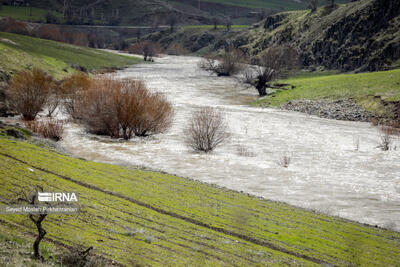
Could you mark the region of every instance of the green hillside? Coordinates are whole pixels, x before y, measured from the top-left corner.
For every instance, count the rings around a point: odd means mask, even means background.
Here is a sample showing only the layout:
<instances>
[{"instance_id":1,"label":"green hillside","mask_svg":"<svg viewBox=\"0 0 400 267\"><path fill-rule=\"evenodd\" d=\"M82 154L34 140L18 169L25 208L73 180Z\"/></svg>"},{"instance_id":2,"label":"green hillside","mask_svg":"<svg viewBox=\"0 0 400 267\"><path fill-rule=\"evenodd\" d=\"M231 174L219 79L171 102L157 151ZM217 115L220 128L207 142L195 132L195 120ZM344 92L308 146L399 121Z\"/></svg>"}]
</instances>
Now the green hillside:
<instances>
[{"instance_id":1,"label":"green hillside","mask_svg":"<svg viewBox=\"0 0 400 267\"><path fill-rule=\"evenodd\" d=\"M84 67L89 70L94 70L98 69L123 67L140 62L140 59L111 53L94 49L77 46L26 36L8 33L0 32L0 70L4 72L15 72L31 66L36 66L41 68L58 77L64 76L73 70L70 64L75 64Z\"/></svg>"},{"instance_id":2,"label":"green hillside","mask_svg":"<svg viewBox=\"0 0 400 267\"><path fill-rule=\"evenodd\" d=\"M305 99L319 100L320 99L334 100L339 99L352 99L367 110L379 117L389 117L394 114L392 109L394 104L400 102L400 69L395 70L369 73L351 74L345 74L309 77L296 77L281 81L296 87L294 89L286 90L279 90L264 98L258 101L256 105L269 106L279 106L292 100Z\"/></svg>"},{"instance_id":3,"label":"green hillside","mask_svg":"<svg viewBox=\"0 0 400 267\"><path fill-rule=\"evenodd\" d=\"M48 233L43 244L47 257L56 258L57 254L69 247L79 244L86 247L93 246L97 254L125 265L194 266L272 266L295 265L310 266L329 263L338 266L399 266L400 234L386 230L370 227L336 218L318 214L284 204L269 201L170 175L72 158L27 142L10 139L5 134L6 127L0 131L0 202L5 203L10 199L15 199L20 191L41 184L46 190L79 191L81 212L80 216L62 216L50 215L43 223ZM10 256L4 248L7 244L5 240L19 240L21 250L26 249L25 243L31 239L36 228L22 215L7 215L0 218L0 254Z\"/></svg>"},{"instance_id":4,"label":"green hillside","mask_svg":"<svg viewBox=\"0 0 400 267\"><path fill-rule=\"evenodd\" d=\"M46 20L45 16L48 11L44 9L32 7L33 8L27 7L3 6L0 10L0 17L11 17L16 19L21 20L36 22L45 22Z\"/></svg>"}]
</instances>

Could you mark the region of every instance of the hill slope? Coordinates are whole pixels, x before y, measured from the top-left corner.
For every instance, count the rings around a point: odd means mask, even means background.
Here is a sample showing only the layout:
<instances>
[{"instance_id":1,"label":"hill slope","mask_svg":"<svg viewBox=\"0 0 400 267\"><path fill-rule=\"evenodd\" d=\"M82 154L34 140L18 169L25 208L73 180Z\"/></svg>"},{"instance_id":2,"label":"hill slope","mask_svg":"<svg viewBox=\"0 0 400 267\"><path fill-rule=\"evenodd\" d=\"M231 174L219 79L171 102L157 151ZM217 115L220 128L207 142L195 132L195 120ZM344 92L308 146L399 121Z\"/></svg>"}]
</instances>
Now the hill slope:
<instances>
[{"instance_id":1,"label":"hill slope","mask_svg":"<svg viewBox=\"0 0 400 267\"><path fill-rule=\"evenodd\" d=\"M0 32L0 72L6 73L15 72L31 66L37 66L54 75L59 78L68 74L68 72L74 71L71 67L71 63L85 68L90 71L92 70L110 68L120 68L140 62L140 58L129 57L89 48L71 45L63 43L16 34Z\"/></svg>"},{"instance_id":2,"label":"hill slope","mask_svg":"<svg viewBox=\"0 0 400 267\"><path fill-rule=\"evenodd\" d=\"M69 247L78 244L95 247L96 252L105 257L127 265L222 266L265 266L333 264L339 266L359 265L396 266L400 265L400 234L314 213L287 205L268 201L170 175L105 164L90 162L65 156L23 141L11 140L5 136L5 127L0 133L0 202L4 204L9 200L15 198L21 190L26 190L40 184L47 190L79 192L82 212L79 216L49 216L43 224L48 233L44 240L54 245ZM9 215L0 217L0 236L21 237L21 233L26 233L24 238L35 232L34 227L23 215Z\"/></svg>"},{"instance_id":3,"label":"hill slope","mask_svg":"<svg viewBox=\"0 0 400 267\"><path fill-rule=\"evenodd\" d=\"M172 14L177 14L182 23L187 24L199 23L204 24L211 23L210 17L215 16L219 17L230 16L235 20L244 21L248 23L255 22L256 16L250 13L263 9L278 11L306 9L308 5L308 0L247 0L209 0L205 1L191 0L121 0L114 1L98 0L89 1L76 0L70 1L67 7L75 17L92 17L94 23L106 23L113 16L118 16L122 24L127 25L141 25L145 24L150 25L156 20L160 23L165 23L165 18ZM56 10L60 13L63 13L65 1L59 0L55 1L43 0L33 1L34 6L52 11ZM350 0L337 0L338 3L348 2ZM30 13L27 9L24 13Z\"/></svg>"},{"instance_id":4,"label":"hill slope","mask_svg":"<svg viewBox=\"0 0 400 267\"><path fill-rule=\"evenodd\" d=\"M279 45L290 45L296 47L301 53L304 67L323 66L329 69L337 69L343 71L357 70L362 71L373 71L385 68L400 58L400 2L396 0L360 0L348 4L330 8L324 7L313 13L309 11L301 11L280 13L267 18L260 27L249 32L241 37L246 44L242 47L255 55L269 47Z\"/></svg>"}]
</instances>

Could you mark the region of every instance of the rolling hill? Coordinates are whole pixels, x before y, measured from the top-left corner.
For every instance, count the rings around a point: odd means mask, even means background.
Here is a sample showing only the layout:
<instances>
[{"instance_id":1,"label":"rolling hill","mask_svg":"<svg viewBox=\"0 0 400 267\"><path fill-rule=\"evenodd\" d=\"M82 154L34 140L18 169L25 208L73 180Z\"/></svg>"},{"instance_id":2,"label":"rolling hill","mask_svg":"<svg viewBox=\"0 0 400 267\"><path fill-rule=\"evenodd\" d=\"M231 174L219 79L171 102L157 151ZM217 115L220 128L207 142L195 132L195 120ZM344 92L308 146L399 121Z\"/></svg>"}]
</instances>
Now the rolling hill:
<instances>
[{"instance_id":1,"label":"rolling hill","mask_svg":"<svg viewBox=\"0 0 400 267\"><path fill-rule=\"evenodd\" d=\"M288 0L250 0L246 1L242 0L171 0L119 0L115 1L97 0L90 1L77 0L70 1L67 7L68 12L74 19L76 23L89 22L99 24L106 24L113 18L123 25L152 25L156 21L159 23L165 23L165 18L172 14L179 15L180 23L187 24L211 24L211 17L216 16L222 18L226 16L231 16L236 24L249 24L254 23L257 19L255 13L264 8L269 13L280 11L306 9L308 5L308 1L304 0L300 1ZM58 15L63 13L64 9L64 1L59 0L55 1L43 0L33 1L34 6L41 9L36 10L37 17L42 10L57 11ZM7 10L0 12L3 16L26 17L29 13L31 9L20 7L12 8L7 6ZM338 3L348 2L350 0L339 0ZM28 16L27 20L34 20Z\"/></svg>"}]
</instances>

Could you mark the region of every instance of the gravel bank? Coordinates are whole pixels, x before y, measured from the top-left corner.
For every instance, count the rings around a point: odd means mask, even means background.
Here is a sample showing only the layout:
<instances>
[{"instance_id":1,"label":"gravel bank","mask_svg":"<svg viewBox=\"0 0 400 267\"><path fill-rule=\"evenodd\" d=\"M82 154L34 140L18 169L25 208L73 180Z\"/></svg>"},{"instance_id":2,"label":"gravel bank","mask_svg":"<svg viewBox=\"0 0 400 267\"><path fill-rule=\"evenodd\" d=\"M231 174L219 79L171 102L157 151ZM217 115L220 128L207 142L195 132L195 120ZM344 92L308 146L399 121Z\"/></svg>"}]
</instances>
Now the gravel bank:
<instances>
[{"instance_id":1,"label":"gravel bank","mask_svg":"<svg viewBox=\"0 0 400 267\"><path fill-rule=\"evenodd\" d=\"M294 100L287 103L281 106L282 109L300 112L318 116L323 118L340 120L355 121L369 122L373 119L373 115L369 112L365 110L353 101L348 99L341 99L332 101L320 100L310 100L304 99L302 100Z\"/></svg>"}]
</instances>

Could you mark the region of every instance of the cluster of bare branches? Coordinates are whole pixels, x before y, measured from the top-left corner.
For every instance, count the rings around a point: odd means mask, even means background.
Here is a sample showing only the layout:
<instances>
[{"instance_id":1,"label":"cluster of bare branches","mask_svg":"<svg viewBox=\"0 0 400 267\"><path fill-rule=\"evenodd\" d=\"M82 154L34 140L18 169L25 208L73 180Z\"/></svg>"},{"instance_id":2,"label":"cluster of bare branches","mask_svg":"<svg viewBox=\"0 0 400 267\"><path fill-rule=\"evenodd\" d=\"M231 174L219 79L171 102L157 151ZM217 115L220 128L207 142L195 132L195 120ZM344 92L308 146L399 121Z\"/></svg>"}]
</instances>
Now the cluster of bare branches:
<instances>
[{"instance_id":1,"label":"cluster of bare branches","mask_svg":"<svg viewBox=\"0 0 400 267\"><path fill-rule=\"evenodd\" d=\"M90 132L97 134L108 135L114 138L123 138L127 140L134 136L145 136L163 132L169 128L171 124L173 115L173 110L171 104L167 101L163 95L149 92L145 85L142 81L134 80L116 80L111 77L103 77L93 81L91 87L83 92L79 101L75 102L74 110L78 112L80 120Z\"/></svg>"},{"instance_id":2,"label":"cluster of bare branches","mask_svg":"<svg viewBox=\"0 0 400 267\"><path fill-rule=\"evenodd\" d=\"M45 72L38 68L35 68L31 71L25 70L18 73L14 76L12 81L6 92L7 98L12 108L19 113L22 114L24 120L34 120L39 112L43 109L52 93L55 88L55 84L51 76L47 75Z\"/></svg>"},{"instance_id":3,"label":"cluster of bare branches","mask_svg":"<svg viewBox=\"0 0 400 267\"><path fill-rule=\"evenodd\" d=\"M29 121L25 122L26 127L28 128L35 133L36 133L42 136L42 137L51 139L55 141L59 141L62 140L62 136L64 132L64 124L62 121L56 120L47 120L43 121Z\"/></svg>"},{"instance_id":4,"label":"cluster of bare branches","mask_svg":"<svg viewBox=\"0 0 400 267\"><path fill-rule=\"evenodd\" d=\"M224 118L224 114L216 109L214 108L206 107L197 110L193 113L188 126L185 130L185 140L187 145L191 148L196 151L203 152L207 153L213 151L216 147L220 145L227 140L230 136L229 130Z\"/></svg>"},{"instance_id":5,"label":"cluster of bare branches","mask_svg":"<svg viewBox=\"0 0 400 267\"><path fill-rule=\"evenodd\" d=\"M284 168L288 168L291 162L291 158L290 156L286 154L282 154L280 158L277 162L278 165Z\"/></svg>"},{"instance_id":6,"label":"cluster of bare branches","mask_svg":"<svg viewBox=\"0 0 400 267\"><path fill-rule=\"evenodd\" d=\"M76 104L81 100L84 93L86 91L92 86L92 79L86 73L80 72L76 72L62 81L61 90L63 98L63 106L66 112L74 119L80 119L81 112L76 109L80 106Z\"/></svg>"},{"instance_id":7,"label":"cluster of bare branches","mask_svg":"<svg viewBox=\"0 0 400 267\"><path fill-rule=\"evenodd\" d=\"M244 69L245 57L242 51L237 49L229 48L221 55L212 55L207 57L200 62L199 65L200 68L206 71L217 75L218 76L231 76L240 73Z\"/></svg>"},{"instance_id":8,"label":"cluster of bare branches","mask_svg":"<svg viewBox=\"0 0 400 267\"><path fill-rule=\"evenodd\" d=\"M308 8L312 9L311 10L311 12L315 12L316 11L318 6L319 0L310 0L309 3Z\"/></svg>"},{"instance_id":9,"label":"cluster of bare branches","mask_svg":"<svg viewBox=\"0 0 400 267\"><path fill-rule=\"evenodd\" d=\"M297 52L294 48L287 46L271 47L263 53L260 57L256 59L256 65L249 65L242 73L242 82L252 87L256 88L260 96L264 96L267 95L267 90L270 86L270 82L278 78L281 78L287 75L292 71L298 68L300 64L299 54Z\"/></svg>"},{"instance_id":10,"label":"cluster of bare branches","mask_svg":"<svg viewBox=\"0 0 400 267\"><path fill-rule=\"evenodd\" d=\"M156 42L154 42L147 40L145 40L135 44L127 49L129 53L131 53L143 55L145 61L152 61L154 56L156 56L163 51L163 50L160 44Z\"/></svg>"},{"instance_id":11,"label":"cluster of bare branches","mask_svg":"<svg viewBox=\"0 0 400 267\"><path fill-rule=\"evenodd\" d=\"M394 140L395 130L394 128L388 126L384 126L380 128L381 135L380 136L380 143L378 147L382 149L384 151L388 151L392 149L392 144Z\"/></svg>"}]
</instances>

